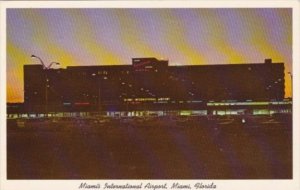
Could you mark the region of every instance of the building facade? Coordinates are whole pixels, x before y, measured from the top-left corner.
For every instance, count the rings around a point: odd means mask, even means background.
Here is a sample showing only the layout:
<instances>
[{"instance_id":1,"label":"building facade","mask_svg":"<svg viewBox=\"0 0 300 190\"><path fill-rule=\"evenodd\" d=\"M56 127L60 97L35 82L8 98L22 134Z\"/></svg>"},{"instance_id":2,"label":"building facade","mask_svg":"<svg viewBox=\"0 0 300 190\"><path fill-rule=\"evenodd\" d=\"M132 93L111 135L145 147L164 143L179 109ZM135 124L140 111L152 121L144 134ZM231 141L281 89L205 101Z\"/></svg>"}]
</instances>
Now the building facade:
<instances>
[{"instance_id":1,"label":"building facade","mask_svg":"<svg viewBox=\"0 0 300 190\"><path fill-rule=\"evenodd\" d=\"M30 112L73 112L82 111L93 112L144 111L159 110L163 111L182 110L209 110L208 107L216 105L210 103L223 102L231 102L233 106L235 102L278 102L283 101L285 92L284 69L284 63L273 63L269 58L263 63L221 65L204 65L170 66L167 60L159 60L155 58L132 58L132 65L92 66L70 66L64 69L43 69L42 65L24 65L24 109Z\"/></svg>"}]
</instances>

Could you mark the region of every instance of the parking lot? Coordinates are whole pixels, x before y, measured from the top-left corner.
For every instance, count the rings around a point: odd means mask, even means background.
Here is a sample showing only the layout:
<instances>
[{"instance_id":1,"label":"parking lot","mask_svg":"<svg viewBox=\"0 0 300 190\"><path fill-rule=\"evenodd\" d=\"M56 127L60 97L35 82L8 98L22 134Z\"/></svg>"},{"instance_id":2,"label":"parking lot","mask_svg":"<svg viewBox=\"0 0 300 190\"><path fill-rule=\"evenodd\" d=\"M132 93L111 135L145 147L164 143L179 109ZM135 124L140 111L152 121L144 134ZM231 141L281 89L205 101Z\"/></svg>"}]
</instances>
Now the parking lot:
<instances>
[{"instance_id":1,"label":"parking lot","mask_svg":"<svg viewBox=\"0 0 300 190\"><path fill-rule=\"evenodd\" d=\"M292 179L292 128L291 117L273 117L267 116L245 117L214 117L210 118L205 116L191 117L137 117L115 118L104 117L94 118L61 118L7 119L7 171L8 179Z\"/></svg>"}]
</instances>

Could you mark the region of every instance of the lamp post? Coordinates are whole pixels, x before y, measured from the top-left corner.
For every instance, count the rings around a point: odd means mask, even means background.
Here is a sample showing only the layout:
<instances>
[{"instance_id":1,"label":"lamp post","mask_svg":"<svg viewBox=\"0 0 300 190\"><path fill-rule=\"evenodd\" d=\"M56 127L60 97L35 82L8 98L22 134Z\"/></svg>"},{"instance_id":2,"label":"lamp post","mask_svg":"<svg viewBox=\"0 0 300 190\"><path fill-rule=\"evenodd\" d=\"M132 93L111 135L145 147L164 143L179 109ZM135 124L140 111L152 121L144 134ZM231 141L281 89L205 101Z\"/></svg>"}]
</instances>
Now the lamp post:
<instances>
[{"instance_id":1,"label":"lamp post","mask_svg":"<svg viewBox=\"0 0 300 190\"><path fill-rule=\"evenodd\" d=\"M43 70L45 70L46 78L45 93L45 109L46 117L48 117L48 93L49 83L48 74L47 70L50 70L52 65L57 64L55 65L60 65L60 63L56 62L52 62L47 66L46 66L41 58L35 55L31 55L31 58L35 58L38 59L43 67Z\"/></svg>"},{"instance_id":2,"label":"lamp post","mask_svg":"<svg viewBox=\"0 0 300 190\"><path fill-rule=\"evenodd\" d=\"M291 84L291 97L293 97L293 76L291 72L288 72L289 76L290 74Z\"/></svg>"},{"instance_id":3,"label":"lamp post","mask_svg":"<svg viewBox=\"0 0 300 190\"><path fill-rule=\"evenodd\" d=\"M101 101L101 85L102 75L99 75L98 78L98 106L99 116L101 116L101 109L102 111L101 106L102 106Z\"/></svg>"},{"instance_id":4,"label":"lamp post","mask_svg":"<svg viewBox=\"0 0 300 190\"><path fill-rule=\"evenodd\" d=\"M43 61L40 57L33 55L31 55L31 58L35 58L38 59L43 67L43 69L46 69L46 67Z\"/></svg>"}]
</instances>

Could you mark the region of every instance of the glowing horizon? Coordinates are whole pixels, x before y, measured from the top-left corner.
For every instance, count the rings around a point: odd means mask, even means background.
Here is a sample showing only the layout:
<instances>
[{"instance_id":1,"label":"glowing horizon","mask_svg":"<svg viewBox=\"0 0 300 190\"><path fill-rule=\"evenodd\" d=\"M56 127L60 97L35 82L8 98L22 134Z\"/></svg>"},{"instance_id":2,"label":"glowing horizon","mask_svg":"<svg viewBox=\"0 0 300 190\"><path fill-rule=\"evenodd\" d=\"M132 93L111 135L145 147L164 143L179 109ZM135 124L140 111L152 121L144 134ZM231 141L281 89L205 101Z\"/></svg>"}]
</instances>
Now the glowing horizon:
<instances>
[{"instance_id":1,"label":"glowing horizon","mask_svg":"<svg viewBox=\"0 0 300 190\"><path fill-rule=\"evenodd\" d=\"M138 57L155 57L159 59L168 59L170 65L182 65L252 63L263 63L265 58L270 58L275 62L285 62L285 97L291 97L291 81L288 72L292 72L292 9L272 8L260 8L248 9L244 8L230 9L206 9L199 9L7 9L7 102L23 102L23 64L39 64L39 61L29 58L33 54L40 56L46 64L55 61L61 63L61 67L87 65L118 65L131 64L131 58Z\"/></svg>"}]
</instances>

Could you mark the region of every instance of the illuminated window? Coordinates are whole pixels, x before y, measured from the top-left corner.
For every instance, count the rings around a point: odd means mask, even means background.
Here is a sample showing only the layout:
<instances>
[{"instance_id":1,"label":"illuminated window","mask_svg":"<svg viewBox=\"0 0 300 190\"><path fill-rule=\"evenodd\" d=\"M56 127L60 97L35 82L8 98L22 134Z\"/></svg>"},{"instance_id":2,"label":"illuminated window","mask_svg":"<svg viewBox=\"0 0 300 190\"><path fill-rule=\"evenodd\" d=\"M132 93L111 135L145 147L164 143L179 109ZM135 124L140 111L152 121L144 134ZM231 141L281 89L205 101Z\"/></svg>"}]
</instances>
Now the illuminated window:
<instances>
[{"instance_id":1,"label":"illuminated window","mask_svg":"<svg viewBox=\"0 0 300 190\"><path fill-rule=\"evenodd\" d=\"M170 100L170 98L158 98L158 101L166 101Z\"/></svg>"}]
</instances>

